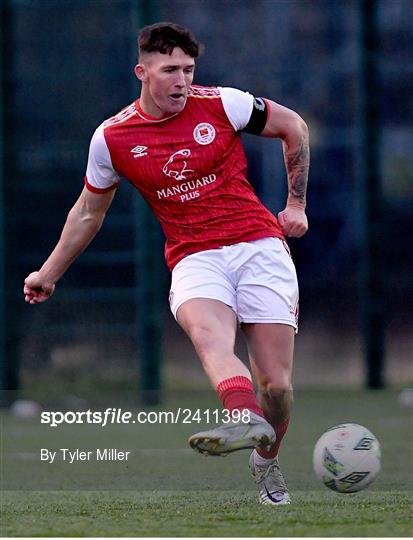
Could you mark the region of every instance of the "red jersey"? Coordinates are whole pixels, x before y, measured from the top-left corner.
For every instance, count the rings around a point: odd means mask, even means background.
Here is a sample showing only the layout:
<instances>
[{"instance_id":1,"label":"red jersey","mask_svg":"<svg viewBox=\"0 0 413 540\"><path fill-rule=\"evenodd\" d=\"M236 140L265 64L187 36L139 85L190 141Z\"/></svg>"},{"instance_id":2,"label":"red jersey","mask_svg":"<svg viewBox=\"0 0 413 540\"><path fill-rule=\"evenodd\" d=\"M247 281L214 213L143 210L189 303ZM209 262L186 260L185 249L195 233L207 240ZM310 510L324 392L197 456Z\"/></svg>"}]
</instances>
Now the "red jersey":
<instances>
[{"instance_id":1,"label":"red jersey","mask_svg":"<svg viewBox=\"0 0 413 540\"><path fill-rule=\"evenodd\" d=\"M271 236L285 239L276 217L260 202L247 178L247 162L241 142L240 132L249 122L253 105L253 96L235 89L192 86L189 92L186 105L180 113L159 119L147 115L140 109L139 99L99 126L92 138L85 180L87 188L94 192L101 193L116 188L122 176L136 187L150 206L160 222L166 237L165 253L167 265L171 270L184 257L192 253Z\"/></svg>"}]
</instances>

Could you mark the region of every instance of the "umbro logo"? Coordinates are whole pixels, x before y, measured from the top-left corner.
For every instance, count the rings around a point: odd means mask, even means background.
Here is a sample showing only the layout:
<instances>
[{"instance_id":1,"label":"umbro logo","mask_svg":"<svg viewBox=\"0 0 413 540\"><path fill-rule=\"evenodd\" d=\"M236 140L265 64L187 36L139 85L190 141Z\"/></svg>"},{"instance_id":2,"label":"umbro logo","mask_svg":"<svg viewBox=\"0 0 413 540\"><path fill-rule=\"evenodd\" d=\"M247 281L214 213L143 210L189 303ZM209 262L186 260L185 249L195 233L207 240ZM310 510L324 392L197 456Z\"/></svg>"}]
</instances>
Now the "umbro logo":
<instances>
[{"instance_id":1,"label":"umbro logo","mask_svg":"<svg viewBox=\"0 0 413 540\"><path fill-rule=\"evenodd\" d=\"M144 146L139 146L139 145L135 147L130 151L134 156L132 157L136 158L148 155L147 151L148 147Z\"/></svg>"}]
</instances>

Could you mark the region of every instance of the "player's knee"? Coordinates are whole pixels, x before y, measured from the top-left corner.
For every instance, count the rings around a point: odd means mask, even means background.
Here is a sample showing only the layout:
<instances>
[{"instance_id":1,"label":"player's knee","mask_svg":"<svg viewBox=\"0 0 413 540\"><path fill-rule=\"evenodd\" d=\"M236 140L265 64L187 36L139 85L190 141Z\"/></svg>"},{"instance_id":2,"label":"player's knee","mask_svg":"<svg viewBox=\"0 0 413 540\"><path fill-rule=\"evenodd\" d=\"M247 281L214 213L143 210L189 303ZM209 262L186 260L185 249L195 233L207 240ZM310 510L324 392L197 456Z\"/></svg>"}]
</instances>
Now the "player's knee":
<instances>
[{"instance_id":1,"label":"player's knee","mask_svg":"<svg viewBox=\"0 0 413 540\"><path fill-rule=\"evenodd\" d=\"M290 380L286 378L287 379L283 379L275 381L268 381L260 390L263 396L268 400L276 402L281 402L288 401L292 400L293 389Z\"/></svg>"}]
</instances>

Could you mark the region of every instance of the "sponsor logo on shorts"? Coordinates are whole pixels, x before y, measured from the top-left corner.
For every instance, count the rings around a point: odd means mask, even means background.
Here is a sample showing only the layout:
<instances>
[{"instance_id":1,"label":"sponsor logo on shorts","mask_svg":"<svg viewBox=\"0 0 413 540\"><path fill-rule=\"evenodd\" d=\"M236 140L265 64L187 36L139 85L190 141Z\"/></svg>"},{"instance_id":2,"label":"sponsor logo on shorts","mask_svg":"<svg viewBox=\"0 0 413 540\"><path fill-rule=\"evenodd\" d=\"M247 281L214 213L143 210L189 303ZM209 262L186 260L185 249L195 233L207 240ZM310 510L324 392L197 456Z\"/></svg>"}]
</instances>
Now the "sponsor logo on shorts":
<instances>
[{"instance_id":1,"label":"sponsor logo on shorts","mask_svg":"<svg viewBox=\"0 0 413 540\"><path fill-rule=\"evenodd\" d=\"M194 128L193 135L195 141L202 145L207 145L211 143L215 139L216 133L215 128L211 124L203 122L199 124Z\"/></svg>"},{"instance_id":2,"label":"sponsor logo on shorts","mask_svg":"<svg viewBox=\"0 0 413 540\"><path fill-rule=\"evenodd\" d=\"M290 306L290 313L294 316L296 325L298 325L299 315L299 301L298 298L294 306Z\"/></svg>"}]
</instances>

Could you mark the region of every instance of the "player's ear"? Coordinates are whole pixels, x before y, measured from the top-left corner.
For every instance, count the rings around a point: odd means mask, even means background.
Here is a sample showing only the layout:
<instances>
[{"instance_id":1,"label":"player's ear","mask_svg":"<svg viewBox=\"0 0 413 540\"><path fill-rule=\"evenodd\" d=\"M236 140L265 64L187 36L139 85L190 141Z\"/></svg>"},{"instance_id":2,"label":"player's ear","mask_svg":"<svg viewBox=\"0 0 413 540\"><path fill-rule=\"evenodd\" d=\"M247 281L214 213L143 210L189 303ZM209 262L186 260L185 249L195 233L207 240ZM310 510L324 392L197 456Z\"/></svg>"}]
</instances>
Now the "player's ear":
<instances>
[{"instance_id":1,"label":"player's ear","mask_svg":"<svg viewBox=\"0 0 413 540\"><path fill-rule=\"evenodd\" d=\"M148 77L147 71L144 65L142 64L137 64L134 69L135 74L138 79L142 82L146 82Z\"/></svg>"}]
</instances>

